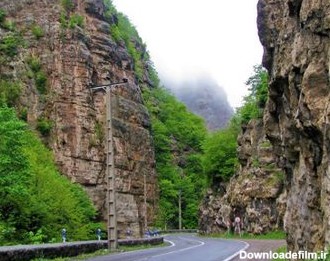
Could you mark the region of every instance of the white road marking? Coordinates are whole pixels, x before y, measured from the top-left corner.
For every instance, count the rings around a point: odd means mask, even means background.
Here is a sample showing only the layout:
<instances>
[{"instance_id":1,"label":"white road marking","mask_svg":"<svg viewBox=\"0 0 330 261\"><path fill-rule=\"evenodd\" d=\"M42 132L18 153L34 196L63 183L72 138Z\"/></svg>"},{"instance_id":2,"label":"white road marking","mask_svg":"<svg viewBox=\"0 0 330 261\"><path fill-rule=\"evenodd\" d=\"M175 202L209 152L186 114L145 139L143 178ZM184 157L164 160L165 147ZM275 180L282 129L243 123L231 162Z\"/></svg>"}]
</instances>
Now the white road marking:
<instances>
[{"instance_id":1,"label":"white road marking","mask_svg":"<svg viewBox=\"0 0 330 261\"><path fill-rule=\"evenodd\" d=\"M202 246L206 243L204 242L199 240L195 240L184 238L182 238L188 241L190 241L199 242L200 244L181 249L168 252L156 255L155 255L145 258L137 260L135 261L140 261L152 259L152 258L157 257L164 256L170 254L181 252L198 247ZM171 245L170 247L174 247L175 245L175 243L171 241L167 240L164 241L168 241ZM181 238L183 237L178 237Z\"/></svg>"},{"instance_id":2,"label":"white road marking","mask_svg":"<svg viewBox=\"0 0 330 261\"><path fill-rule=\"evenodd\" d=\"M163 240L171 244L172 245L167 248L170 248L175 246L175 243L169 240L165 239Z\"/></svg>"},{"instance_id":3,"label":"white road marking","mask_svg":"<svg viewBox=\"0 0 330 261\"><path fill-rule=\"evenodd\" d=\"M246 242L242 241L238 241L236 240L234 241L240 242L245 244L245 246L241 249L236 252L235 253L224 260L222 261L229 261L233 259L235 257L241 252L239 251L243 251L246 250L250 245Z\"/></svg>"}]
</instances>

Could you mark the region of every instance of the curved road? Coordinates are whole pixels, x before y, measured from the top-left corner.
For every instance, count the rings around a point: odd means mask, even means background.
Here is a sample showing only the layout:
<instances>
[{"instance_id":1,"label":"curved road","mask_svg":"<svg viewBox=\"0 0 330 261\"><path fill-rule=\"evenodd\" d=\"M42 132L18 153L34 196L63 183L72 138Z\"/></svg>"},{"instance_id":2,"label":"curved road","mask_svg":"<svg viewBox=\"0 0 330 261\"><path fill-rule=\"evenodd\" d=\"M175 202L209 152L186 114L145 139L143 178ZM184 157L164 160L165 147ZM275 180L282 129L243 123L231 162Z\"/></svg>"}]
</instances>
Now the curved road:
<instances>
[{"instance_id":1,"label":"curved road","mask_svg":"<svg viewBox=\"0 0 330 261\"><path fill-rule=\"evenodd\" d=\"M165 236L165 241L169 242L171 246L165 247L161 247L148 249L129 252L115 254L87 259L90 261L169 261L230 261L239 251L247 248L248 244L244 242L233 240L216 239L206 238L200 238L193 235L181 234L179 235L173 235Z\"/></svg>"}]
</instances>

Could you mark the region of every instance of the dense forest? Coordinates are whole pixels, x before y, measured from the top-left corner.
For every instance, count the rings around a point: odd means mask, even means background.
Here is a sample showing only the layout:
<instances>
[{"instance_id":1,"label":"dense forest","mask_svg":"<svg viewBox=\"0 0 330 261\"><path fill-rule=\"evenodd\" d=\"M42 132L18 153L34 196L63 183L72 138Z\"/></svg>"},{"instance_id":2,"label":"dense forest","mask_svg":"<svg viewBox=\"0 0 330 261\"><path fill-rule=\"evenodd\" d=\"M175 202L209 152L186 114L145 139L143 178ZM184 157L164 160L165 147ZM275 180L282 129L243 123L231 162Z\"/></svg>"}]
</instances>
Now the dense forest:
<instances>
[{"instance_id":1,"label":"dense forest","mask_svg":"<svg viewBox=\"0 0 330 261\"><path fill-rule=\"evenodd\" d=\"M71 183L63 176L57 170L52 157L52 153L42 144L38 135L29 129L25 122L17 118L15 110L2 103L0 107L0 196L0 244L56 242L60 240L60 230L65 227L71 240L84 239L89 239L94 236L95 229L103 225L94 223L96 212L91 202L80 186Z\"/></svg>"},{"instance_id":2,"label":"dense forest","mask_svg":"<svg viewBox=\"0 0 330 261\"><path fill-rule=\"evenodd\" d=\"M110 0L104 0L107 7L106 16L116 17L116 22L110 29L111 35L115 41L124 43L134 62L135 74L143 92L144 102L150 113L152 122L151 129L154 141L160 195L158 212L155 226L163 228L177 228L179 224L179 198L181 198L182 216L182 228L196 228L198 223L198 208L206 188L217 182L228 181L235 172L237 167L236 140L242 126L254 118L261 117L267 94L267 73L262 67L256 66L252 75L247 82L251 92L244 100L243 106L239 108L226 128L213 133L207 133L203 119L193 114L167 89L161 84L145 46L134 27L126 16L116 11ZM40 120L35 129L26 124L26 113L19 103L21 83L11 81L1 74L0 89L0 214L0 244L55 242L59 240L61 228L65 225L71 240L92 238L96 228L103 225L95 222L97 214L86 194L80 186L71 183L58 172L51 153L42 142L42 136L46 135L51 127L46 121ZM1 27L9 32L0 41L0 62L4 63L18 54L18 48L25 44L14 26L7 21L5 12L0 9L0 19ZM46 91L47 79L35 57L28 58L27 77L35 82L41 95ZM65 27L83 26L78 15L65 22L61 21ZM152 88L146 87L142 80L146 70ZM42 37L42 31L35 26L33 33L37 37ZM71 0L63 0L62 5L66 8L71 8ZM149 64L148 68L142 67L145 63Z\"/></svg>"}]
</instances>

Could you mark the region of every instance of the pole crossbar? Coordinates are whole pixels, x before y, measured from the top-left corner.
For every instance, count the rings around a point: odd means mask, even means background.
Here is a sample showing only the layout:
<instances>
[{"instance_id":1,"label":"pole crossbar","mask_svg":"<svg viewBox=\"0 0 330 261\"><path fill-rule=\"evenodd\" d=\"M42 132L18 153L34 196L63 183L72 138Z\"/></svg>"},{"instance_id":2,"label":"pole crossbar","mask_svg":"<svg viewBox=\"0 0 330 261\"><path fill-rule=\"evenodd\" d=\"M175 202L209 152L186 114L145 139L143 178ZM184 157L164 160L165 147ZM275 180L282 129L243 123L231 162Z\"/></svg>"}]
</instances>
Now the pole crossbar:
<instances>
[{"instance_id":1,"label":"pole crossbar","mask_svg":"<svg viewBox=\"0 0 330 261\"><path fill-rule=\"evenodd\" d=\"M89 88L94 91L100 90L104 90L106 93L107 88L109 88L121 85L123 84L127 84L128 82L128 80L124 78L122 82L112 83L104 84L100 85L96 85L92 87Z\"/></svg>"}]
</instances>

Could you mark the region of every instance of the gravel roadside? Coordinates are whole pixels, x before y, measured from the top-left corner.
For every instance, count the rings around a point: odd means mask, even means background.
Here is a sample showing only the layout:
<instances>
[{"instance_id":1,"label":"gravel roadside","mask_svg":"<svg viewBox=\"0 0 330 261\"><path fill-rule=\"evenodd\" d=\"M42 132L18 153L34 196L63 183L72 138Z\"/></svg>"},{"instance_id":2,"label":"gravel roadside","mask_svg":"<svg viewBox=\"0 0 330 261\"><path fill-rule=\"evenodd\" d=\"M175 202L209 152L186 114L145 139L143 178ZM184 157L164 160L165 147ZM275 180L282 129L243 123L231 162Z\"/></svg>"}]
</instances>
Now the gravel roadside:
<instances>
[{"instance_id":1,"label":"gravel roadside","mask_svg":"<svg viewBox=\"0 0 330 261\"><path fill-rule=\"evenodd\" d=\"M275 251L280 247L286 245L286 241L284 240L241 240L245 242L246 242L250 245L246 251L245 249L246 252L251 253L257 253L264 252ZM237 256L231 261L243 261L247 260L252 261L259 261L270 260L268 259L240 259L239 256Z\"/></svg>"}]
</instances>

